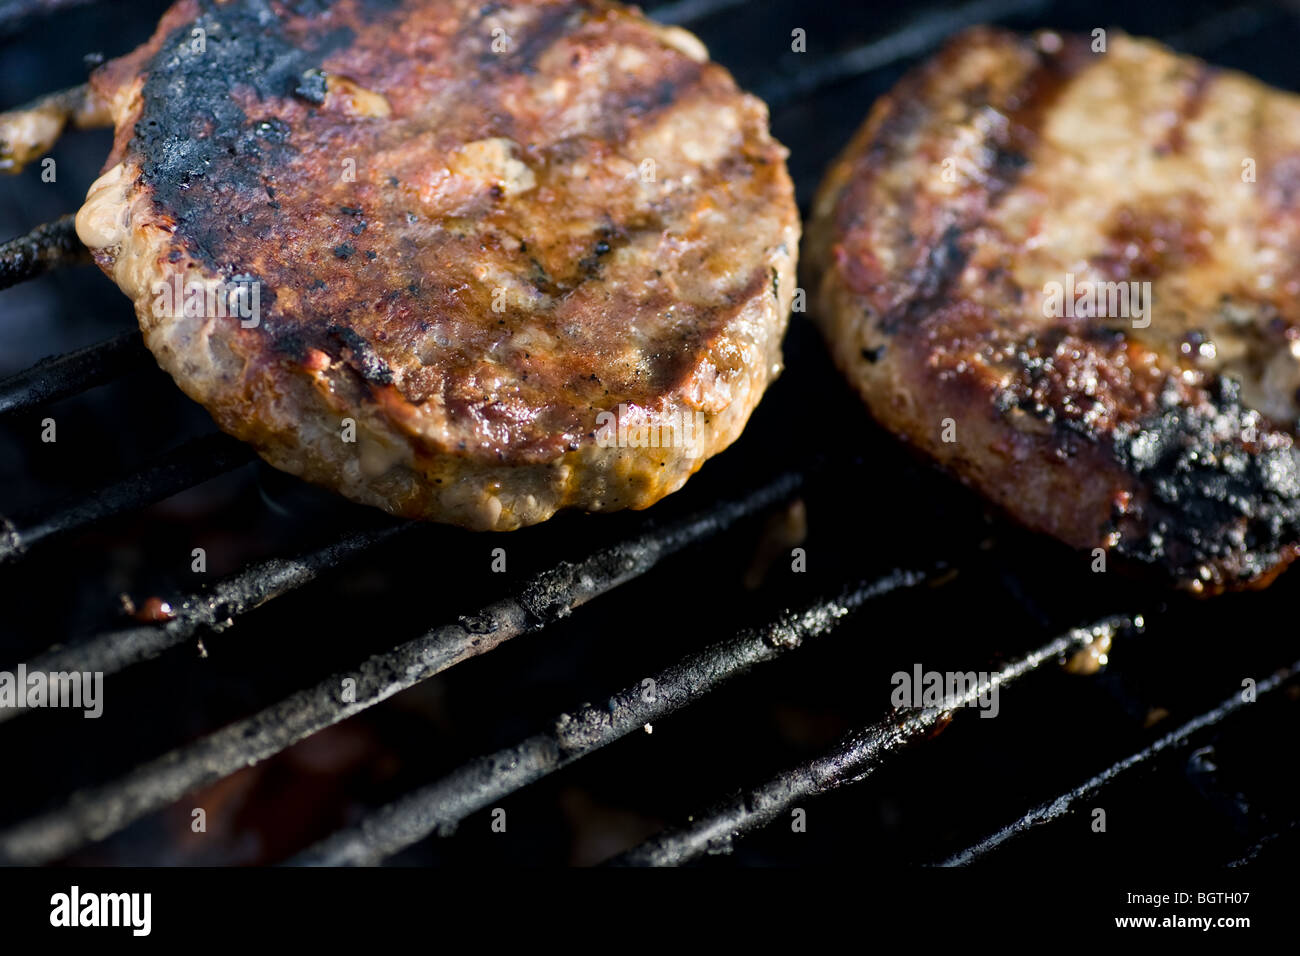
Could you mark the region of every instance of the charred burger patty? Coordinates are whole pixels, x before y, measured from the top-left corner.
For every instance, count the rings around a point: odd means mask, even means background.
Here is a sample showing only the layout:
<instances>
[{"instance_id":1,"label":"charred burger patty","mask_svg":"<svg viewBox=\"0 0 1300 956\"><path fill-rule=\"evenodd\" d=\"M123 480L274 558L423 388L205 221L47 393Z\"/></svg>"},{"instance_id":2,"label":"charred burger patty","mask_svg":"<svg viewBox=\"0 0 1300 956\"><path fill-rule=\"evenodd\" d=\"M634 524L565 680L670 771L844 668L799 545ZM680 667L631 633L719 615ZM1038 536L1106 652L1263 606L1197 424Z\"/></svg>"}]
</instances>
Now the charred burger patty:
<instances>
[{"instance_id":1,"label":"charred burger patty","mask_svg":"<svg viewBox=\"0 0 1300 956\"><path fill-rule=\"evenodd\" d=\"M1300 537L1300 457L1295 446L1300 347L1300 99L1147 42L1112 33L1102 50L1089 38L978 29L961 35L876 104L864 126L829 171L815 204L806 256L819 321L836 359L877 418L1025 524L1082 549L1101 549L1204 592L1265 584L1295 558Z\"/></svg>"},{"instance_id":2,"label":"charred burger patty","mask_svg":"<svg viewBox=\"0 0 1300 956\"><path fill-rule=\"evenodd\" d=\"M740 91L694 37L604 0L320 0L182 0L170 9L147 45L95 72L91 88L116 125L113 152L78 217L78 232L103 268L134 301L147 345L185 391L278 467L398 514L504 531L540 521L564 506L593 510L647 506L676 489L712 454L734 441L780 364L780 341L794 290L798 221L783 148L769 137L765 106Z\"/></svg>"}]
</instances>

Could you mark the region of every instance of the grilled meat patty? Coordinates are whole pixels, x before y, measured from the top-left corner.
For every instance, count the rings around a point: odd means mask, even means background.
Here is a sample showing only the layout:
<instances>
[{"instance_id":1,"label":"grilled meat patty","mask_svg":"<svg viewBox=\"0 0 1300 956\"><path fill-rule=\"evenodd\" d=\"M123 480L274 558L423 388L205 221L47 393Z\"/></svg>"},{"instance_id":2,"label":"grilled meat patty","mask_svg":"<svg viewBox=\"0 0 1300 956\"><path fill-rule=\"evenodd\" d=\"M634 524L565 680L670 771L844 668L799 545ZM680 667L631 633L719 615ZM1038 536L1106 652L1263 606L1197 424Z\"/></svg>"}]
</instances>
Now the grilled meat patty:
<instances>
[{"instance_id":1,"label":"grilled meat patty","mask_svg":"<svg viewBox=\"0 0 1300 956\"><path fill-rule=\"evenodd\" d=\"M565 506L591 510L645 507L680 487L707 457L734 441L780 364L780 343L793 294L799 225L783 147L770 138L764 104L742 93L693 36L605 0L182 0L169 9L149 43L94 73L91 88L115 120L114 149L77 219L78 232L103 268L134 301L147 344L184 390L273 465L395 513L503 531L538 522Z\"/></svg>"},{"instance_id":2,"label":"grilled meat patty","mask_svg":"<svg viewBox=\"0 0 1300 956\"><path fill-rule=\"evenodd\" d=\"M1030 38L985 28L964 33L885 96L829 171L815 202L805 253L817 319L839 364L878 419L1025 524L1081 549L1101 549L1202 593L1265 584L1296 557L1300 533L1300 457L1295 446L1300 351L1300 99L1145 41L1111 33L1103 53L1089 39L1045 33Z\"/></svg>"}]
</instances>

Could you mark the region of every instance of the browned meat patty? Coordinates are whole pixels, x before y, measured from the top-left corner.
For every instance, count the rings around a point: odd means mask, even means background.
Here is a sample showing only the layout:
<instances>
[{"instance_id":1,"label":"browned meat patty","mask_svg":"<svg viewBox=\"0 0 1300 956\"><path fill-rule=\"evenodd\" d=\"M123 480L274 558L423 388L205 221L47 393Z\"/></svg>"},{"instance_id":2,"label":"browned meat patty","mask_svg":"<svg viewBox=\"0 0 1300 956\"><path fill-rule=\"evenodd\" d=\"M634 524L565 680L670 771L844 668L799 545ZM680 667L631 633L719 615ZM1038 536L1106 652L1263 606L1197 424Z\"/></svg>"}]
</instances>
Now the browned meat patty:
<instances>
[{"instance_id":1,"label":"browned meat patty","mask_svg":"<svg viewBox=\"0 0 1300 956\"><path fill-rule=\"evenodd\" d=\"M1300 457L1295 446L1300 364L1300 99L1147 42L1111 32L1105 52L1093 52L1089 39L1044 33L1032 38L979 28L958 37L877 103L860 131L830 170L816 200L805 253L818 319L837 361L880 421L1024 523L1082 549L1102 549L1203 593L1265 584L1296 557L1300 531Z\"/></svg>"},{"instance_id":2,"label":"browned meat patty","mask_svg":"<svg viewBox=\"0 0 1300 956\"><path fill-rule=\"evenodd\" d=\"M799 225L783 147L770 138L764 104L742 93L693 36L605 0L226 0L183 0L170 9L147 45L95 72L91 88L115 121L115 148L78 217L78 234L135 304L147 345L186 392L207 407L223 429L251 443L273 465L395 513L502 531L537 522L566 507L593 510L646 507L681 486L706 458L733 442L780 365L780 344L794 291ZM188 309L196 281L216 290L206 309Z\"/></svg>"}]
</instances>

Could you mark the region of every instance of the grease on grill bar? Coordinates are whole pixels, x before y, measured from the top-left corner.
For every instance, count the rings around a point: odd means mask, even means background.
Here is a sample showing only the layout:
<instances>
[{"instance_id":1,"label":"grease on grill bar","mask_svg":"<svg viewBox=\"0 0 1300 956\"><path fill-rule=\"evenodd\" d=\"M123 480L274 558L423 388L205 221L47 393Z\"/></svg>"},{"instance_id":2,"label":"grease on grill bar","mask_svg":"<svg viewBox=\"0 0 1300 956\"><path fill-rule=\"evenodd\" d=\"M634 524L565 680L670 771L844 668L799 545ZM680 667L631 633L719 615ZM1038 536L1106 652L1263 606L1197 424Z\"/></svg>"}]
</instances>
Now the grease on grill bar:
<instances>
[{"instance_id":1,"label":"grease on grill bar","mask_svg":"<svg viewBox=\"0 0 1300 956\"><path fill-rule=\"evenodd\" d=\"M881 720L847 737L837 749L780 774L761 785L693 816L689 825L660 835L610 861L613 865L679 865L702 855L730 851L732 840L768 823L792 807L796 802L863 779L877 770L902 749L928 737L951 716L951 708L925 708ZM1111 636L1140 626L1140 619L1114 615L1085 628L1076 628L1010 664L955 698L956 707L971 703L994 687L1003 687L1074 650L1085 646L1104 636Z\"/></svg>"},{"instance_id":2,"label":"grease on grill bar","mask_svg":"<svg viewBox=\"0 0 1300 956\"><path fill-rule=\"evenodd\" d=\"M26 665L28 672L97 672L108 676L155 657L195 636L219 633L234 624L235 619L275 598L281 597L316 580L320 575L420 527L410 522L351 533L321 548L291 559L273 558L257 563L203 591L182 598L173 603L174 613L165 623L145 625L102 634L70 647L62 647L35 658ZM22 709L0 709L0 723L28 712Z\"/></svg>"}]
</instances>

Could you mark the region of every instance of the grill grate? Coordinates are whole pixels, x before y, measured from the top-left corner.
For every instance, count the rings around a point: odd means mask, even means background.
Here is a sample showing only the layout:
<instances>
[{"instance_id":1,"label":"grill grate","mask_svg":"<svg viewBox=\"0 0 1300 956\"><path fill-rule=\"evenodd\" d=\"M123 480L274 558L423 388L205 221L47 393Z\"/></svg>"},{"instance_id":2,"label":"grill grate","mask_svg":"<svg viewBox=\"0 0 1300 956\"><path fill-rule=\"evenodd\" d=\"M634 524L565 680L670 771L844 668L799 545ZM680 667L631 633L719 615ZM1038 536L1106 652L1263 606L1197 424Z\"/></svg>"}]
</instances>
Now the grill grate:
<instances>
[{"instance_id":1,"label":"grill grate","mask_svg":"<svg viewBox=\"0 0 1300 956\"><path fill-rule=\"evenodd\" d=\"M858 782L874 772L903 747L921 741L941 728L952 712L934 707L897 714L847 736L835 750L782 773L761 785L692 818L690 826L661 835L619 857L615 862L636 865L679 865L703 854L729 850L732 840L771 822L802 800L846 784ZM1006 686L1045 664L1136 624L1130 620L1114 617L1087 628L1074 629L970 687L955 699L956 706L967 706L994 687Z\"/></svg>"},{"instance_id":2,"label":"grill grate","mask_svg":"<svg viewBox=\"0 0 1300 956\"><path fill-rule=\"evenodd\" d=\"M215 434L196 439L161 456L134 474L103 487L79 495L48 510L41 509L14 519L3 519L0 542L0 564L17 559L34 547L73 533L112 516L124 514L161 500L250 461L254 454L248 447L227 436Z\"/></svg>"},{"instance_id":3,"label":"grill grate","mask_svg":"<svg viewBox=\"0 0 1300 956\"><path fill-rule=\"evenodd\" d=\"M308 736L376 704L471 657L491 651L505 641L553 623L586 602L649 570L658 562L790 494L798 486L798 476L784 476L737 501L720 503L703 515L659 529L595 553L577 564L563 563L534 579L517 595L496 602L454 624L444 625L274 704L256 714L138 768L112 784L73 796L64 808L0 833L0 860L35 864L60 858L90 840L102 839L145 813L156 810L196 788L277 753ZM345 679L356 683L352 700L342 699Z\"/></svg>"},{"instance_id":4,"label":"grill grate","mask_svg":"<svg viewBox=\"0 0 1300 956\"><path fill-rule=\"evenodd\" d=\"M0 417L31 411L115 379L144 366L148 358L140 332L133 331L124 333L104 342L45 360L30 368L0 382Z\"/></svg>"},{"instance_id":5,"label":"grill grate","mask_svg":"<svg viewBox=\"0 0 1300 956\"><path fill-rule=\"evenodd\" d=\"M76 236L74 215L69 214L52 223L39 226L26 235L0 244L0 290L37 277L55 268L78 264L89 260L89 253Z\"/></svg>"},{"instance_id":6,"label":"grill grate","mask_svg":"<svg viewBox=\"0 0 1300 956\"><path fill-rule=\"evenodd\" d=\"M897 571L878 580L859 584L834 600L825 601L687 657L667 671L609 696L606 706L590 706L554 717L552 730L471 762L442 780L376 812L350 831L342 832L302 856L297 862L321 865L351 865L377 862L436 831L449 831L472 814L605 745L668 716L722 684L800 647L804 641L828 633L838 620L869 601L902 588L914 587L932 579L927 572Z\"/></svg>"},{"instance_id":7,"label":"grill grate","mask_svg":"<svg viewBox=\"0 0 1300 956\"><path fill-rule=\"evenodd\" d=\"M951 857L944 865L959 866L967 865L996 850L1010 839L1027 833L1031 828L1060 818L1084 798L1095 798L1112 781L1122 774L1149 761L1157 755L1171 748L1184 747L1194 735L1219 725L1227 718L1240 712L1246 705L1246 700L1238 692L1214 708L1189 721L1142 750L1114 764L1067 793L1037 807L994 834ZM1296 662L1266 679L1257 686L1257 696L1270 694L1285 686L1285 682L1297 673L1300 663Z\"/></svg>"},{"instance_id":8,"label":"grill grate","mask_svg":"<svg viewBox=\"0 0 1300 956\"><path fill-rule=\"evenodd\" d=\"M1158 605L1146 618L1176 629L1203 616L1129 589L1085 595L1056 581L1043 600L1033 567L1042 547L1054 576L1070 559L1000 528L1011 540L987 550L976 547L988 528L969 502L930 475L917 486L947 498L928 522L899 517L921 554L908 561L877 501L921 472L879 451L883 465L841 445L884 448L833 421L822 424L817 446L833 449L797 469L762 479L765 450L807 421L796 408L804 393L845 403L848 395L811 384L822 371L801 372L819 346L797 326L787 349L792 371L765 402L744 440L679 494L647 515L595 518L616 538L570 563L550 557L574 522L524 538L547 552L543 567L505 597L489 596L479 611L395 645L386 629L361 663L351 647L307 689L261 694L238 717L192 732L150 759L112 751L103 777L92 774L5 819L0 829L0 862L50 863L83 851L196 790L262 761L430 679L524 634L546 631L552 643L574 638L561 625L578 607L602 595L651 588L667 574L696 584L709 567L691 559L709 542L753 536L752 522L800 495L812 502L861 484L864 521L851 521L822 569L843 568L854 583L802 602L801 584L767 595L754 625L654 669L649 700L643 680L594 683L624 688L544 721L540 733L503 732L507 740L399 792L362 816L284 854L296 863L376 863L407 851L432 834L447 838L464 822L608 747L686 708L708 711L737 686L806 668L825 673L829 654L843 654L841 622L862 620L864 608L898 631L942 610L918 595L949 593L954 574L976 576L983 627L962 626L960 617L933 627L954 642L937 647L954 661L1003 659L992 680L1016 687L1033 724L1051 717L1043 696L1057 693L1052 665L1079 648L1113 634L1140 661L1140 616L1096 617L1099 599L1110 608ZM680 0L651 13L701 30L715 56L772 105L775 133L793 149L792 167L804 207L826 159L903 67L961 26L988 21L1082 29L1100 15L1041 0L993 0L892 10L879 28L867 23L843 30L843 43L804 61L770 58L748 40L801 25L834 24L847 15L762 0ZM381 521L338 506L325 517L326 540L290 559L268 556L174 602L175 616L163 623L108 631L66 646L14 650L34 670L100 671L124 682L146 665L165 675L184 646L257 630L266 611L309 604L321 585L393 551L421 554L441 530ZM603 855L621 864L679 864L775 837L765 827L806 800L867 779L879 787L884 766L929 757L964 758L946 746L952 711L897 712L880 720L882 694L871 692L863 719L839 718L853 729L819 755L786 761L781 751L742 773L767 781L693 814L665 813L690 822ZM61 548L119 525L143 508L247 465L251 452L225 436L207 434L181 444L129 476L1 521L0 574L50 567ZM1065 821L1084 799L1111 798L1121 780L1248 716L1239 694L1207 711L1201 694L1193 718L1077 785L1091 765L1067 759L1050 780L1026 764L1009 794L988 799L995 815L975 814L959 830L937 834L949 851L911 860L971 863L1010 842L1033 844L1042 824ZM38 363L0 383L0 415L18 429L51 404L139 373L150 363L135 331ZM1131 30L1162 34L1179 48L1206 55L1290 21L1283 7L1257 2L1222 11L1211 5L1182 5L1155 29L1135 23ZM0 287L77 260L65 218L0 247ZM1295 838L1296 816L1254 809L1241 820L1219 807L1212 818L1236 827L1223 858L1249 861ZM1285 635L1233 663L1247 673L1260 673L1259 698L1294 702L1296 663L1272 670L1265 656L1285 648ZM263 497L299 525L322 521L314 499L304 506L287 481L261 471ZM1092 680L1130 717L1150 716L1152 693L1108 672ZM1063 617L1096 622L1024 651L993 630L1023 620L1026 638ZM0 710L2 731L37 751L43 716ZM865 526L890 543L882 572L862 577L858 534ZM1036 792L1061 792L983 840L968 840L1021 808L1031 781ZM43 8L76 3L0 3L0 27ZM698 787L681 773L664 774L688 805ZM1094 690L1074 708L1114 718ZM739 775L719 756L719 777L730 789ZM252 651L250 671L268 665L267 655ZM355 698L340 696L346 679L355 680ZM716 735L735 729L715 718ZM683 501L696 510L674 519ZM448 532L456 548L471 539ZM1279 606L1271 594L1251 598Z\"/></svg>"}]
</instances>

